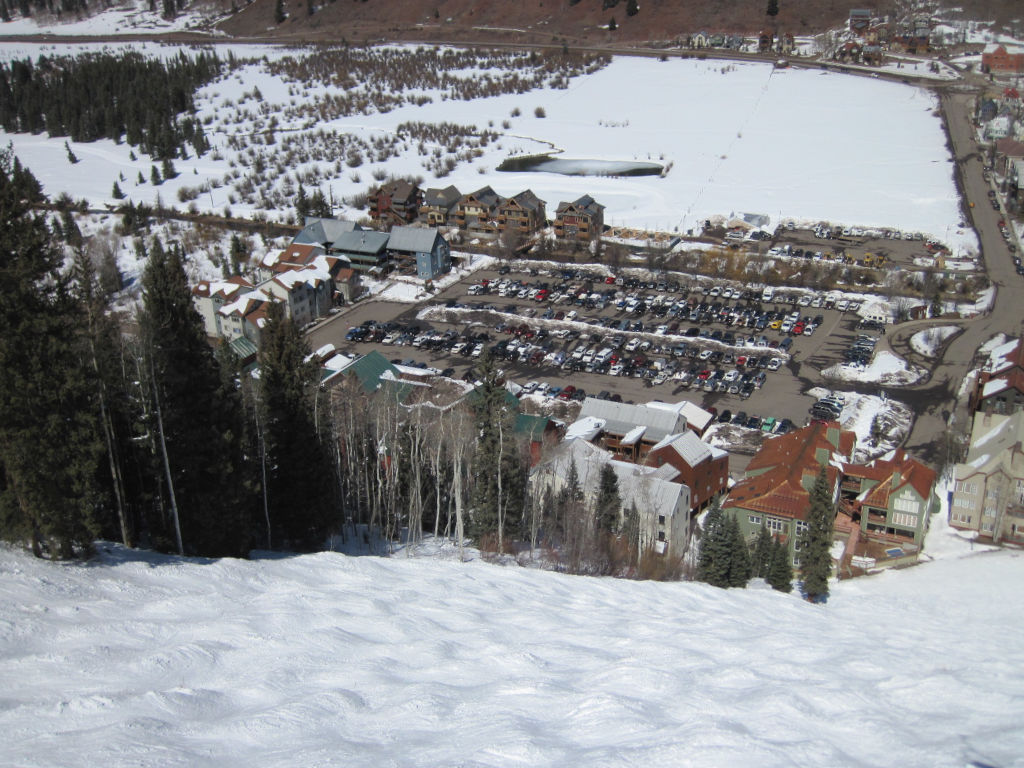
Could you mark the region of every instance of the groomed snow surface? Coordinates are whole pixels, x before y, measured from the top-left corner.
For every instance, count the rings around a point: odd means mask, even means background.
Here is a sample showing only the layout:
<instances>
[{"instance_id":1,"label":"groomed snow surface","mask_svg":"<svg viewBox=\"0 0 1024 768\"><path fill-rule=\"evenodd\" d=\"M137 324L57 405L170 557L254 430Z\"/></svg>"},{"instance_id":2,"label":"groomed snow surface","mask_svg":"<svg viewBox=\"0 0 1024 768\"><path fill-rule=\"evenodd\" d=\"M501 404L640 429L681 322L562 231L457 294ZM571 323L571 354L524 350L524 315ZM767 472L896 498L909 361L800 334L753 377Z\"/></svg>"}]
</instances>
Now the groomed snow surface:
<instances>
[{"instance_id":1,"label":"groomed snow surface","mask_svg":"<svg viewBox=\"0 0 1024 768\"><path fill-rule=\"evenodd\" d=\"M105 544L98 560L85 564L49 564L8 548L0 549L1 764L21 766L713 766L1011 766L1024 754L1024 653L1021 591L1024 557L1017 551L960 555L899 572L837 584L824 607L764 589L724 591L696 583L655 583L586 578L475 562L315 555L198 563Z\"/></svg>"}]
</instances>

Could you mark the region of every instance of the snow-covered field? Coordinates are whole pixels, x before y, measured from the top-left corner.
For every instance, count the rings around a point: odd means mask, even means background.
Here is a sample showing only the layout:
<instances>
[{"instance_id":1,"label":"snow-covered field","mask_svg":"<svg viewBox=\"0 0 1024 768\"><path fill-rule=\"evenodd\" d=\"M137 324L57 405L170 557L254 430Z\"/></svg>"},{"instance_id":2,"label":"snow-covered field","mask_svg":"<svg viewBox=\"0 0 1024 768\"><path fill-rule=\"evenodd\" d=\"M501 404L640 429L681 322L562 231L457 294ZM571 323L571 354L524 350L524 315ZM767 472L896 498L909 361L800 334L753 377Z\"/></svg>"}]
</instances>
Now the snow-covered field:
<instances>
[{"instance_id":1,"label":"snow-covered field","mask_svg":"<svg viewBox=\"0 0 1024 768\"><path fill-rule=\"evenodd\" d=\"M761 588L727 592L694 583L646 583L574 577L536 570L436 560L353 558L335 553L238 561L194 562L106 545L98 562L54 565L8 549L0 550L1 764L22 766L567 766L915 766L1018 765L1024 750L1020 589L1024 556L1011 551L943 559L912 569L834 585L831 601L823 607Z\"/></svg>"},{"instance_id":2,"label":"snow-covered field","mask_svg":"<svg viewBox=\"0 0 1024 768\"><path fill-rule=\"evenodd\" d=\"M454 185L467 192L488 184L506 197L528 188L547 201L549 213L562 201L589 194L606 206L605 223L668 231L695 229L708 217L755 211L779 220L820 221L925 232L951 244L955 253L977 247L972 231L961 230L953 172L934 96L922 89L875 79L803 70L776 70L771 65L687 60L659 60L622 57L596 73L574 78L566 90L552 88L464 101L442 99L440 93L424 92L434 100L421 106L406 104L386 113L357 114L307 125L305 119L287 119L284 110L340 92L336 86L289 83L255 63L201 90L197 115L210 121L206 134L223 159L208 155L175 163L180 176L159 186L134 182L140 171L147 180L152 162L146 157L130 160L129 147L108 141L72 145L80 163L68 164L62 138L3 134L52 195L62 191L98 204L112 203L112 184L123 174L122 189L132 199L176 205L178 188L212 185L194 200L198 208L250 213L256 205L230 201L232 183L224 183L233 162L243 170L251 160L229 145L229 136L261 134L271 113L282 116L278 127L293 134L319 132L344 134L368 141L391 136L404 121L461 123L500 134L476 159L462 163L440 180L425 164L414 140L378 167L368 163L357 169L335 167L334 158L307 164L319 167L323 192L336 201L368 189L373 171L424 176L424 186ZM671 167L665 176L618 178L564 176L550 173L501 173L494 170L507 155L548 151L553 148L572 159L653 161ZM3 44L0 53L5 58L73 52L87 47ZM281 49L235 46L236 55L284 55ZM258 84L266 109L246 98ZM146 49L166 56L176 49L149 45ZM230 46L217 47L225 56Z\"/></svg>"}]
</instances>

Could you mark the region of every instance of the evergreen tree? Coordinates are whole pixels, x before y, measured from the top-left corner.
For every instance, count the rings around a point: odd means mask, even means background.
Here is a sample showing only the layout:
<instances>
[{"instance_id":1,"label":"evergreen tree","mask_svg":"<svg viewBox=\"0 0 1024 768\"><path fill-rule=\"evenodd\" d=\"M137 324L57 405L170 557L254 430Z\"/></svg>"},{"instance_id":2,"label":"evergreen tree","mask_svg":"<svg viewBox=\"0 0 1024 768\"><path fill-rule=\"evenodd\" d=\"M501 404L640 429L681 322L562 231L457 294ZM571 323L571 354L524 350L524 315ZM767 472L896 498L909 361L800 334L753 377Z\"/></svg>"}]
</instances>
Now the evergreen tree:
<instances>
[{"instance_id":1,"label":"evergreen tree","mask_svg":"<svg viewBox=\"0 0 1024 768\"><path fill-rule=\"evenodd\" d=\"M286 17L283 0L275 0L274 18L276 24L280 24L285 21Z\"/></svg>"},{"instance_id":2,"label":"evergreen tree","mask_svg":"<svg viewBox=\"0 0 1024 768\"><path fill-rule=\"evenodd\" d=\"M775 590L789 593L792 589L792 569L788 547L780 541L778 537L774 537L771 547L769 569L766 579L768 584Z\"/></svg>"},{"instance_id":3,"label":"evergreen tree","mask_svg":"<svg viewBox=\"0 0 1024 768\"><path fill-rule=\"evenodd\" d=\"M832 564L830 551L832 540L835 512L829 488L825 466L822 466L810 494L810 503L807 522L809 527L805 546L801 556L801 566L804 596L812 602L825 602L829 593L828 581Z\"/></svg>"},{"instance_id":4,"label":"evergreen tree","mask_svg":"<svg viewBox=\"0 0 1024 768\"><path fill-rule=\"evenodd\" d=\"M612 17L608 25L608 29L609 31L613 31L617 30L617 25L616 21L614 17Z\"/></svg>"},{"instance_id":5,"label":"evergreen tree","mask_svg":"<svg viewBox=\"0 0 1024 768\"><path fill-rule=\"evenodd\" d=\"M617 476L610 463L606 463L602 465L599 481L599 485L595 508L598 529L608 533L617 532L620 527L621 505L621 498L619 490Z\"/></svg>"},{"instance_id":6,"label":"evergreen tree","mask_svg":"<svg viewBox=\"0 0 1024 768\"><path fill-rule=\"evenodd\" d=\"M234 387L225 385L199 315L192 303L179 246L164 247L154 238L142 280L143 304L140 320L142 355L140 375L148 380L149 433L155 444L153 475L160 479L158 504L149 525L155 546L166 549L179 548L194 554L214 556L246 554L250 545L254 496L242 451L243 429L239 397Z\"/></svg>"},{"instance_id":7,"label":"evergreen tree","mask_svg":"<svg viewBox=\"0 0 1024 768\"><path fill-rule=\"evenodd\" d=\"M170 157L166 157L162 163L162 173L164 180L176 178L178 174Z\"/></svg>"},{"instance_id":8,"label":"evergreen tree","mask_svg":"<svg viewBox=\"0 0 1024 768\"><path fill-rule=\"evenodd\" d=\"M298 190L295 205L296 220L300 225L304 224L306 219L309 214L310 204L305 192L304 186L300 184Z\"/></svg>"},{"instance_id":9,"label":"evergreen tree","mask_svg":"<svg viewBox=\"0 0 1024 768\"><path fill-rule=\"evenodd\" d=\"M71 164L77 164L79 160L72 150L68 142L66 140L64 143L64 147L66 151L66 155L68 160Z\"/></svg>"},{"instance_id":10,"label":"evergreen tree","mask_svg":"<svg viewBox=\"0 0 1024 768\"><path fill-rule=\"evenodd\" d=\"M154 164L151 168L151 172L150 176L151 180L151 183L155 186L162 184L162 179L159 171Z\"/></svg>"},{"instance_id":11,"label":"evergreen tree","mask_svg":"<svg viewBox=\"0 0 1024 768\"><path fill-rule=\"evenodd\" d=\"M124 198L125 196L120 188L119 184L115 181L113 184L111 196L115 199L119 200Z\"/></svg>"},{"instance_id":12,"label":"evergreen tree","mask_svg":"<svg viewBox=\"0 0 1024 768\"><path fill-rule=\"evenodd\" d=\"M145 179L141 171L141 169L138 173L137 180L137 185L140 185L145 183Z\"/></svg>"},{"instance_id":13,"label":"evergreen tree","mask_svg":"<svg viewBox=\"0 0 1024 768\"><path fill-rule=\"evenodd\" d=\"M508 510L522 510L525 485L522 458L514 432L515 408L510 402L500 374L489 355L480 366L478 372L480 384L475 391L472 401L478 438L474 462L476 475L471 499L472 515L469 529L470 535L478 540L483 536L495 535L498 545L502 546L508 523Z\"/></svg>"},{"instance_id":14,"label":"evergreen tree","mask_svg":"<svg viewBox=\"0 0 1024 768\"><path fill-rule=\"evenodd\" d=\"M637 15L639 12L639 6L637 0L627 0L626 8L626 12L627 16L631 17Z\"/></svg>"},{"instance_id":15,"label":"evergreen tree","mask_svg":"<svg viewBox=\"0 0 1024 768\"><path fill-rule=\"evenodd\" d=\"M779 12L779 5L778 0L768 0L767 5L766 11L766 15L770 17L774 20L777 16Z\"/></svg>"},{"instance_id":16,"label":"evergreen tree","mask_svg":"<svg viewBox=\"0 0 1024 768\"><path fill-rule=\"evenodd\" d=\"M35 554L64 558L88 552L99 529L95 516L99 493L95 479L102 446L92 404L92 389L82 328L83 308L70 292L67 275L62 272L63 254L54 244L43 216L31 212L31 205L41 200L38 183L7 150L0 151L0 268L5 280L0 282L0 536L9 541L28 543Z\"/></svg>"},{"instance_id":17,"label":"evergreen tree","mask_svg":"<svg viewBox=\"0 0 1024 768\"><path fill-rule=\"evenodd\" d=\"M258 429L265 469L265 504L271 527L271 541L275 546L296 549L312 549L323 545L337 514L333 464L328 446L321 442L315 427L313 394L319 384L319 367L308 360L309 350L306 341L293 321L285 316L281 303L273 302L268 306L267 321L262 331L259 358L259 420Z\"/></svg>"},{"instance_id":18,"label":"evergreen tree","mask_svg":"<svg viewBox=\"0 0 1024 768\"><path fill-rule=\"evenodd\" d=\"M233 275L240 275L242 270L242 265L248 262L249 256L249 249L244 245L242 240L237 233L232 235L230 249L230 254L231 270Z\"/></svg>"},{"instance_id":19,"label":"evergreen tree","mask_svg":"<svg viewBox=\"0 0 1024 768\"><path fill-rule=\"evenodd\" d=\"M756 578L768 579L770 564L772 552L772 537L769 533L766 525L762 523L755 545L751 566L752 576Z\"/></svg>"},{"instance_id":20,"label":"evergreen tree","mask_svg":"<svg viewBox=\"0 0 1024 768\"><path fill-rule=\"evenodd\" d=\"M749 550L738 521L734 515L728 515L725 525L729 558L729 564L727 580L727 587L745 587L750 577L751 569Z\"/></svg>"},{"instance_id":21,"label":"evergreen tree","mask_svg":"<svg viewBox=\"0 0 1024 768\"><path fill-rule=\"evenodd\" d=\"M933 297L930 306L929 315L933 318L941 317L942 313L943 305L940 293L937 290Z\"/></svg>"},{"instance_id":22,"label":"evergreen tree","mask_svg":"<svg viewBox=\"0 0 1024 768\"><path fill-rule=\"evenodd\" d=\"M695 579L720 587L727 587L730 564L726 525L719 498L715 497L705 517L700 544L696 574Z\"/></svg>"},{"instance_id":23,"label":"evergreen tree","mask_svg":"<svg viewBox=\"0 0 1024 768\"><path fill-rule=\"evenodd\" d=\"M331 218L333 213L329 204L325 198L321 189L317 188L310 197L309 204L309 215L322 218ZM301 219L300 224L305 223Z\"/></svg>"}]
</instances>

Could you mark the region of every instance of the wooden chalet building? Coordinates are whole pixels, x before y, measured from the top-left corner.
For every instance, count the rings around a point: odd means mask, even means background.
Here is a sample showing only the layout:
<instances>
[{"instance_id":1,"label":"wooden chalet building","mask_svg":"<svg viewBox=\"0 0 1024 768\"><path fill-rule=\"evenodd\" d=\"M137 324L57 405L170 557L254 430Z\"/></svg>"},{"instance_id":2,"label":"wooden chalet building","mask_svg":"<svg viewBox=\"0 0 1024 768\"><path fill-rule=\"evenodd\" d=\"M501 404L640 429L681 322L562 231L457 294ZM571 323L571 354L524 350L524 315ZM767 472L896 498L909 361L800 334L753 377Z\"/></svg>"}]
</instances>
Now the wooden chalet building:
<instances>
[{"instance_id":1,"label":"wooden chalet building","mask_svg":"<svg viewBox=\"0 0 1024 768\"><path fill-rule=\"evenodd\" d=\"M418 217L420 222L432 227L448 226L454 218L455 209L461 197L459 190L454 185L450 185L444 189L431 188L427 189L420 207Z\"/></svg>"},{"instance_id":2,"label":"wooden chalet building","mask_svg":"<svg viewBox=\"0 0 1024 768\"><path fill-rule=\"evenodd\" d=\"M412 223L418 219L424 195L418 186L405 180L397 180L381 186L370 192L369 197L370 220L377 227L387 227Z\"/></svg>"},{"instance_id":3,"label":"wooden chalet building","mask_svg":"<svg viewBox=\"0 0 1024 768\"><path fill-rule=\"evenodd\" d=\"M603 232L604 225L603 216L604 206L598 204L590 195L585 195L572 202L560 202L556 210L556 215L554 221L554 230L556 237L562 239L583 241L588 242L599 238Z\"/></svg>"},{"instance_id":4,"label":"wooden chalet building","mask_svg":"<svg viewBox=\"0 0 1024 768\"><path fill-rule=\"evenodd\" d=\"M489 185L475 191L462 196L455 206L454 225L472 235L494 238L498 236L499 232L498 221L499 209L504 200Z\"/></svg>"},{"instance_id":5,"label":"wooden chalet building","mask_svg":"<svg viewBox=\"0 0 1024 768\"><path fill-rule=\"evenodd\" d=\"M526 234L532 233L546 226L546 217L545 202L541 200L530 190L525 190L519 194L501 201L497 219L499 231Z\"/></svg>"}]
</instances>

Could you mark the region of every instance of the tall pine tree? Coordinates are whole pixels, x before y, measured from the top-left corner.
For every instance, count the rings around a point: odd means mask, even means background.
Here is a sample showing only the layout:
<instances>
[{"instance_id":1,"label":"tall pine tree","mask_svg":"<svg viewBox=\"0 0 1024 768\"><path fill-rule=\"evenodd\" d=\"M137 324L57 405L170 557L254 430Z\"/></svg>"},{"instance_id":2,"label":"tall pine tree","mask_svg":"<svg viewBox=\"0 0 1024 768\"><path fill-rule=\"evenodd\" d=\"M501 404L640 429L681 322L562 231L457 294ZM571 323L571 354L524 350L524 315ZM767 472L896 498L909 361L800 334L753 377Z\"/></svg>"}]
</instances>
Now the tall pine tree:
<instances>
[{"instance_id":1,"label":"tall pine tree","mask_svg":"<svg viewBox=\"0 0 1024 768\"><path fill-rule=\"evenodd\" d=\"M310 350L294 321L284 316L282 304L275 302L269 305L266 324L262 331L259 358L259 420L257 437L260 441L262 467L266 508L271 528L271 542L277 547L308 550L322 546L337 515L338 506L334 470L328 446L322 442L315 427L313 396L319 384L319 368L307 360Z\"/></svg>"},{"instance_id":2,"label":"tall pine tree","mask_svg":"<svg viewBox=\"0 0 1024 768\"><path fill-rule=\"evenodd\" d=\"M808 531L806 543L801 556L801 567L803 583L803 593L807 599L813 602L825 602L829 593L828 580L831 573L832 562L830 553L835 515L835 511L827 479L826 469L823 465L810 492L810 505L808 513Z\"/></svg>"},{"instance_id":3,"label":"tall pine tree","mask_svg":"<svg viewBox=\"0 0 1024 768\"><path fill-rule=\"evenodd\" d=\"M779 537L774 537L771 546L769 568L766 578L767 583L775 590L789 593L792 589L792 567L788 547L780 541Z\"/></svg>"},{"instance_id":4,"label":"tall pine tree","mask_svg":"<svg viewBox=\"0 0 1024 768\"><path fill-rule=\"evenodd\" d=\"M480 541L481 537L494 536L498 547L503 546L504 538L512 521L508 519L511 511L522 510L525 485L523 458L514 431L515 407L504 386L502 377L489 355L480 366L478 373L480 380L472 401L478 437L475 456L470 535Z\"/></svg>"},{"instance_id":5,"label":"tall pine tree","mask_svg":"<svg viewBox=\"0 0 1024 768\"><path fill-rule=\"evenodd\" d=\"M599 480L599 485L595 508L598 528L603 531L609 533L617 532L620 528L621 508L622 501L619 490L617 476L609 462L602 465Z\"/></svg>"},{"instance_id":6,"label":"tall pine tree","mask_svg":"<svg viewBox=\"0 0 1024 768\"><path fill-rule=\"evenodd\" d=\"M772 538L768 531L767 526L762 523L756 542L751 564L751 569L752 577L767 579L769 573L772 550Z\"/></svg>"},{"instance_id":7,"label":"tall pine tree","mask_svg":"<svg viewBox=\"0 0 1024 768\"><path fill-rule=\"evenodd\" d=\"M148 380L149 433L156 447L153 475L164 478L150 527L154 547L177 548L175 528L180 528L181 548L187 553L212 556L244 555L250 547L255 496L242 450L242 421L239 395L233 386L225 385L199 315L192 303L179 246L164 247L154 238L142 280L143 304L140 320L142 351L140 374Z\"/></svg>"},{"instance_id":8,"label":"tall pine tree","mask_svg":"<svg viewBox=\"0 0 1024 768\"><path fill-rule=\"evenodd\" d=\"M751 567L749 551L737 519L734 515L728 515L725 523L726 540L729 562L727 581L727 587L745 587L750 577Z\"/></svg>"},{"instance_id":9,"label":"tall pine tree","mask_svg":"<svg viewBox=\"0 0 1024 768\"><path fill-rule=\"evenodd\" d=\"M95 477L103 445L95 416L88 354L82 331L83 308L69 290L68 276L62 271L63 255L54 242L43 217L32 212L31 205L41 199L39 184L8 150L0 151L0 271L4 278L0 283L0 533L5 539L29 544L37 557L45 554L62 559L88 553L99 529L94 514L100 496Z\"/></svg>"}]
</instances>

